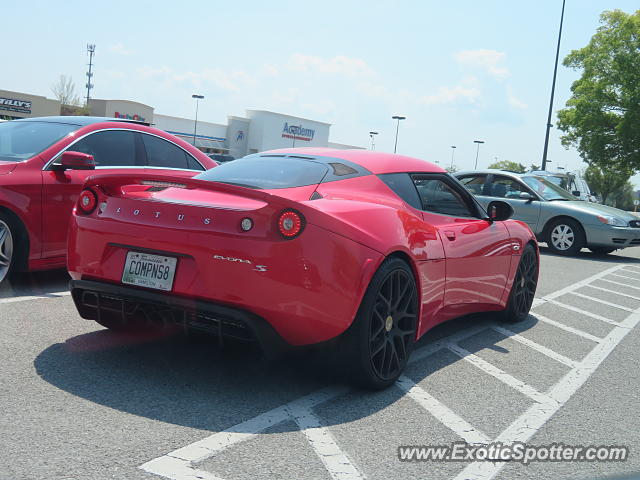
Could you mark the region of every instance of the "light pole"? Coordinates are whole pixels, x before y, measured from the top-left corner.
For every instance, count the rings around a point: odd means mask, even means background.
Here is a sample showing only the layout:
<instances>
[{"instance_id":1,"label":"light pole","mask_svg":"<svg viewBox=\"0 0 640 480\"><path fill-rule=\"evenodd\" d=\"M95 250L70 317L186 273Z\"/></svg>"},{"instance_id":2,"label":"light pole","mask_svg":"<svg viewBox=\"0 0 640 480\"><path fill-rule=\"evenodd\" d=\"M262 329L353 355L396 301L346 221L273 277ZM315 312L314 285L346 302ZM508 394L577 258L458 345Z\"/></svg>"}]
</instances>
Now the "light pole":
<instances>
[{"instance_id":1,"label":"light pole","mask_svg":"<svg viewBox=\"0 0 640 480\"><path fill-rule=\"evenodd\" d=\"M371 150L373 150L375 149L374 136L379 134L377 133L379 132L371 131L369 133L371 140Z\"/></svg>"},{"instance_id":2,"label":"light pole","mask_svg":"<svg viewBox=\"0 0 640 480\"><path fill-rule=\"evenodd\" d=\"M562 31L563 21L565 6L565 0L563 0L562 10L561 15L558 38L554 69L551 93L548 114L543 154L541 169L544 171L546 170L547 157L550 129L552 127L551 120L555 88L557 72L559 53Z\"/></svg>"},{"instance_id":3,"label":"light pole","mask_svg":"<svg viewBox=\"0 0 640 480\"><path fill-rule=\"evenodd\" d=\"M196 138L197 129L198 109L199 100L204 98L204 96L195 94L194 95L193 93L192 98L196 99L196 106L195 121L194 125L193 142L194 147L196 147Z\"/></svg>"},{"instance_id":4,"label":"light pole","mask_svg":"<svg viewBox=\"0 0 640 480\"><path fill-rule=\"evenodd\" d=\"M475 165L474 170L478 169L477 168L478 157L480 144L486 143L484 141L480 140L474 140L474 144L475 142L477 145L477 150L476 154Z\"/></svg>"},{"instance_id":5,"label":"light pole","mask_svg":"<svg viewBox=\"0 0 640 480\"><path fill-rule=\"evenodd\" d=\"M396 153L397 149L398 134L399 128L399 124L400 120L403 120L407 118L404 116L395 115L391 118L397 120L397 126L395 139L394 150L394 154Z\"/></svg>"},{"instance_id":6,"label":"light pole","mask_svg":"<svg viewBox=\"0 0 640 480\"><path fill-rule=\"evenodd\" d=\"M451 163L450 169L452 170L454 165L454 163L455 149L458 148L454 145L451 145L452 152Z\"/></svg>"}]
</instances>

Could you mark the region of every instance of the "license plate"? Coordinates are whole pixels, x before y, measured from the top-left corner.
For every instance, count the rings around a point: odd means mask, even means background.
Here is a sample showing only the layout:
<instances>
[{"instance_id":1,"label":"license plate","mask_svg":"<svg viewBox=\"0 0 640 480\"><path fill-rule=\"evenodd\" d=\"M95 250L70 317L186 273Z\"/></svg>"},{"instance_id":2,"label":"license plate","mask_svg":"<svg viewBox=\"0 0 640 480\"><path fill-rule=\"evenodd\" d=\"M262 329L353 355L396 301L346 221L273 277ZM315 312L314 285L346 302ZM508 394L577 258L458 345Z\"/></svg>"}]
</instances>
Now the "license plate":
<instances>
[{"instance_id":1,"label":"license plate","mask_svg":"<svg viewBox=\"0 0 640 480\"><path fill-rule=\"evenodd\" d=\"M122 283L134 285L154 289L169 291L172 289L173 281L177 262L177 258L129 251L126 257L122 279Z\"/></svg>"}]
</instances>

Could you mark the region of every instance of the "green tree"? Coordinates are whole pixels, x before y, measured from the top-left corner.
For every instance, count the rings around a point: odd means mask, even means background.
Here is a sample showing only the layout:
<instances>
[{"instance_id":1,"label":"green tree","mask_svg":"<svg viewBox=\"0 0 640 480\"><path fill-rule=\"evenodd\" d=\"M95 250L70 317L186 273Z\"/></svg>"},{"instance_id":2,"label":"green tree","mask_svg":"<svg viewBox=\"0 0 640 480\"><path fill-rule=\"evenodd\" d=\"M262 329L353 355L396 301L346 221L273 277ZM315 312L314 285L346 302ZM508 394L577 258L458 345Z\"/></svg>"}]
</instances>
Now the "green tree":
<instances>
[{"instance_id":1,"label":"green tree","mask_svg":"<svg viewBox=\"0 0 640 480\"><path fill-rule=\"evenodd\" d=\"M592 191L599 195L603 204L613 204L622 200L623 191L628 188L630 175L624 171L620 171L610 168L601 168L592 164L585 169L584 177ZM631 192L633 191L633 187L631 187Z\"/></svg>"},{"instance_id":2,"label":"green tree","mask_svg":"<svg viewBox=\"0 0 640 480\"><path fill-rule=\"evenodd\" d=\"M511 161L505 160L501 161L495 162L489 165L488 169L495 169L512 171L518 173L526 173L526 167L519 163Z\"/></svg>"},{"instance_id":3,"label":"green tree","mask_svg":"<svg viewBox=\"0 0 640 480\"><path fill-rule=\"evenodd\" d=\"M618 10L602 12L601 25L586 47L571 52L564 60L563 64L575 70L582 70L582 75L571 87L572 95L564 108L558 112L558 128L564 132L562 140L565 147L575 146L586 163L599 166L606 170L612 168L620 172L631 172L640 170L640 9L631 15Z\"/></svg>"}]
</instances>

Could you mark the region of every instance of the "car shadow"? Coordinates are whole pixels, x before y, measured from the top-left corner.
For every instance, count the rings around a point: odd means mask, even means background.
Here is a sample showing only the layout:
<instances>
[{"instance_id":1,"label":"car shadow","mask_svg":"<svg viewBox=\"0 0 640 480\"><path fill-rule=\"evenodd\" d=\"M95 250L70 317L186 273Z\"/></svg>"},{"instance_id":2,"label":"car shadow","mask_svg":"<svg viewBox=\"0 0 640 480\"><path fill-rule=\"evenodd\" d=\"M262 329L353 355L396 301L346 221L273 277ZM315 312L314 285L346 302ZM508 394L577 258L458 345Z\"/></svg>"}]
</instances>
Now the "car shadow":
<instances>
[{"instance_id":1,"label":"car shadow","mask_svg":"<svg viewBox=\"0 0 640 480\"><path fill-rule=\"evenodd\" d=\"M539 247L540 253L546 256L550 256L569 259L570 258L585 260L591 260L605 263L630 264L640 264L640 258L626 255L625 253L626 249L618 250L608 254L600 254L592 252L586 249L581 250L576 256L572 257L557 254L547 247L540 245Z\"/></svg>"},{"instance_id":2,"label":"car shadow","mask_svg":"<svg viewBox=\"0 0 640 480\"><path fill-rule=\"evenodd\" d=\"M16 272L0 283L0 298L6 298L24 296L40 296L63 291L67 291L70 278L65 268L52 270L33 272Z\"/></svg>"},{"instance_id":3,"label":"car shadow","mask_svg":"<svg viewBox=\"0 0 640 480\"><path fill-rule=\"evenodd\" d=\"M182 335L155 333L143 335L127 335L99 329L47 347L35 358L34 365L38 375L45 381L64 391L92 402L130 414L173 424L210 431L222 430L329 385L345 385L345 379L314 353L299 352L274 361L266 361L258 350L245 344L219 347L215 338L199 336L189 338ZM368 398L364 405L324 420L330 424L350 422L368 416L400 399L405 393L395 386L379 392L353 390L351 394ZM489 327L496 324L495 315L476 314L447 322L431 330L416 344L416 349L432 344L464 329L481 325ZM434 372L462 359L457 359L447 362L416 362L412 368L412 378L416 382ZM508 350L495 343L503 338L479 332L471 354L486 348L508 354ZM518 326L511 325L518 333L534 326L537 320L531 316Z\"/></svg>"}]
</instances>

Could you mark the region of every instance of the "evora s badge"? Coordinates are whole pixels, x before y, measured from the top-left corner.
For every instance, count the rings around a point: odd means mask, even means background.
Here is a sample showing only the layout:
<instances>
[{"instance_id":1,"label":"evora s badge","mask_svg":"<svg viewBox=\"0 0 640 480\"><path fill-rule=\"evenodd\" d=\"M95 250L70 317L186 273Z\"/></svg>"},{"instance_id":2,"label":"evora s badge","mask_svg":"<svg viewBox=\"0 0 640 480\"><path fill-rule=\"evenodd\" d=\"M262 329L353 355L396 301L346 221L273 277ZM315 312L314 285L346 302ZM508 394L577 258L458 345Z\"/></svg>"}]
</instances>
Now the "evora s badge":
<instances>
[{"instance_id":1,"label":"evora s badge","mask_svg":"<svg viewBox=\"0 0 640 480\"><path fill-rule=\"evenodd\" d=\"M214 254L213 257L216 260L225 260L223 261L233 262L250 265L254 267L253 270L259 272L265 272L268 270L266 265L258 265L254 264L251 260L225 256Z\"/></svg>"}]
</instances>

